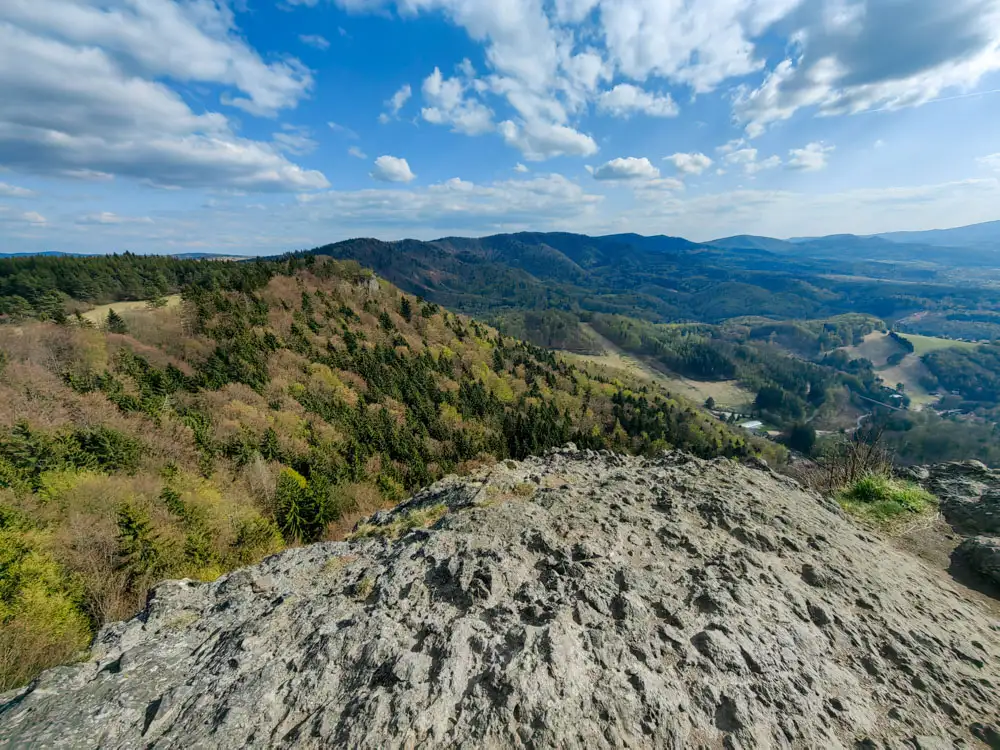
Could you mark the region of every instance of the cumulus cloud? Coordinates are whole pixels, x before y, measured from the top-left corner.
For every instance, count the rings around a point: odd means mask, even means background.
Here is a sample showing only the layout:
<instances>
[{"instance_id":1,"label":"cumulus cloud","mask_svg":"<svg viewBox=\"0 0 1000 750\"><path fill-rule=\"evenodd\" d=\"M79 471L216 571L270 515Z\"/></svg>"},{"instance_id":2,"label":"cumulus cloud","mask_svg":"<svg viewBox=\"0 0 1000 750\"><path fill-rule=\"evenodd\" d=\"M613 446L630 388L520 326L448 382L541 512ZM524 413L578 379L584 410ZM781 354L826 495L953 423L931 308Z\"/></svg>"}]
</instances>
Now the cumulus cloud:
<instances>
[{"instance_id":1,"label":"cumulus cloud","mask_svg":"<svg viewBox=\"0 0 1000 750\"><path fill-rule=\"evenodd\" d=\"M387 182L401 182L403 183L412 181L416 176L411 170L405 158L400 158L387 155L382 155L375 160L374 167L371 175L374 179Z\"/></svg>"},{"instance_id":2,"label":"cumulus cloud","mask_svg":"<svg viewBox=\"0 0 1000 750\"><path fill-rule=\"evenodd\" d=\"M836 147L828 146L818 142L813 142L800 149L789 149L789 158L785 166L790 169L806 171L816 171L824 169L827 165L827 157Z\"/></svg>"},{"instance_id":3,"label":"cumulus cloud","mask_svg":"<svg viewBox=\"0 0 1000 750\"><path fill-rule=\"evenodd\" d=\"M226 102L254 114L272 115L299 102L313 86L311 72L293 57L267 64L244 40L235 25L235 19L228 5L207 0L192 0L182 3L171 0L145 0L138 2L123 0L5 0L0 6L0 20L8 22L2 47L7 46L13 33L47 36L61 40L67 46L85 53L99 49L136 74L151 79L168 78L178 81L216 83L232 89L223 96Z\"/></svg>"},{"instance_id":4,"label":"cumulus cloud","mask_svg":"<svg viewBox=\"0 0 1000 750\"><path fill-rule=\"evenodd\" d=\"M316 34L306 34L302 35L299 35L299 39L302 43L320 50L327 50L331 46L329 41L323 36Z\"/></svg>"},{"instance_id":5,"label":"cumulus cloud","mask_svg":"<svg viewBox=\"0 0 1000 750\"><path fill-rule=\"evenodd\" d=\"M436 66L433 73L424 80L422 87L423 98L429 106L422 109L422 118L428 122L441 125L451 125L453 131L469 135L480 135L494 130L493 113L487 106L472 98L468 98L466 94L469 84L466 79L455 77L446 79ZM472 70L467 70L467 75L473 74Z\"/></svg>"},{"instance_id":6,"label":"cumulus cloud","mask_svg":"<svg viewBox=\"0 0 1000 750\"><path fill-rule=\"evenodd\" d=\"M368 158L366 154L357 146L351 146L348 150L348 154L353 157L364 160Z\"/></svg>"},{"instance_id":7,"label":"cumulus cloud","mask_svg":"<svg viewBox=\"0 0 1000 750\"><path fill-rule=\"evenodd\" d=\"M665 95L650 93L632 84L622 83L601 94L598 100L598 109L618 117L627 117L637 113L655 117L674 117L679 113L679 109L669 94Z\"/></svg>"},{"instance_id":8,"label":"cumulus cloud","mask_svg":"<svg viewBox=\"0 0 1000 750\"><path fill-rule=\"evenodd\" d=\"M116 176L134 177L160 185L226 187L253 190L309 190L329 185L320 172L305 170L288 161L271 145L236 136L224 115L208 111L197 114L159 77L230 84L245 95L228 100L250 112L269 113L297 103L312 81L294 62L267 66L233 32L232 17L225 7L198 1L181 5L161 0L124 4L102 4L102 9L56 0L14 0L0 4L0 88L5 94L0 113L0 163L28 173L106 179Z\"/></svg>"},{"instance_id":9,"label":"cumulus cloud","mask_svg":"<svg viewBox=\"0 0 1000 750\"><path fill-rule=\"evenodd\" d=\"M517 163L513 169L515 172L522 173L527 173L530 171L528 167L521 163Z\"/></svg>"},{"instance_id":10,"label":"cumulus cloud","mask_svg":"<svg viewBox=\"0 0 1000 750\"><path fill-rule=\"evenodd\" d=\"M524 122L520 125L508 120L501 123L497 128L507 144L518 148L528 161L540 161L557 156L567 155L580 156L589 156L599 151L596 142L589 136L570 127L536 120Z\"/></svg>"},{"instance_id":11,"label":"cumulus cloud","mask_svg":"<svg viewBox=\"0 0 1000 750\"><path fill-rule=\"evenodd\" d=\"M0 182L0 196L11 198L25 198L32 197L36 195L35 191L28 189Z\"/></svg>"},{"instance_id":12,"label":"cumulus cloud","mask_svg":"<svg viewBox=\"0 0 1000 750\"><path fill-rule=\"evenodd\" d=\"M693 153L676 153L670 156L664 157L664 160L671 162L678 172L685 175L699 175L712 166L713 160L704 154L699 152Z\"/></svg>"},{"instance_id":13,"label":"cumulus cloud","mask_svg":"<svg viewBox=\"0 0 1000 750\"><path fill-rule=\"evenodd\" d=\"M931 101L949 89L968 90L989 73L1000 69L1000 0L897 0L893 2L842 3L801 3L784 21L795 41L790 55L772 70L758 88L744 92L737 103L737 113L747 124L748 135L757 136L772 122L788 119L799 109L813 108L823 115L856 113L877 108L894 109L915 106ZM831 7L842 12L831 14Z\"/></svg>"},{"instance_id":14,"label":"cumulus cloud","mask_svg":"<svg viewBox=\"0 0 1000 750\"><path fill-rule=\"evenodd\" d=\"M659 170L651 164L647 157L626 157L613 159L595 168L592 173L594 178L598 180L651 180L659 177Z\"/></svg>"},{"instance_id":15,"label":"cumulus cloud","mask_svg":"<svg viewBox=\"0 0 1000 750\"><path fill-rule=\"evenodd\" d=\"M504 97L525 123L573 127L572 117L593 101L603 111L622 116L639 112L667 117L677 109L668 94L652 94L638 86L652 80L685 87L697 96L763 72L763 82L740 89L734 112L754 138L770 124L806 107L825 115L919 105L950 89L969 90L989 73L1000 70L1000 0L895 0L891 3L874 0L703 0L687 3L658 0L471 0L334 0L351 11L381 11L394 8L402 15L441 12L485 45L485 57L492 74L484 80L492 92ZM788 58L767 69L768 52L760 42L777 37L784 40ZM602 94L599 83L617 77L624 82Z\"/></svg>"},{"instance_id":16,"label":"cumulus cloud","mask_svg":"<svg viewBox=\"0 0 1000 750\"><path fill-rule=\"evenodd\" d=\"M29 211L21 214L20 216L23 221L33 226L44 226L48 223L46 217L37 212Z\"/></svg>"}]
</instances>

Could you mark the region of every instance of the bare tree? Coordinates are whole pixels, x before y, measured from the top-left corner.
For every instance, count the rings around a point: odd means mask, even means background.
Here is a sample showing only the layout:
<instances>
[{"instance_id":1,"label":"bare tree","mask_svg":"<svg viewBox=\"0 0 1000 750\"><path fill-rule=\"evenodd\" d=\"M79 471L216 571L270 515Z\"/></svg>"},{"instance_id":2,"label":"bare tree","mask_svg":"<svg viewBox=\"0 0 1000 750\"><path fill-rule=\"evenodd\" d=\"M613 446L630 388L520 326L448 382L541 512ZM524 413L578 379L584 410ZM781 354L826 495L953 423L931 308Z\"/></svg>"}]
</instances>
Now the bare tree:
<instances>
[{"instance_id":1,"label":"bare tree","mask_svg":"<svg viewBox=\"0 0 1000 750\"><path fill-rule=\"evenodd\" d=\"M836 490L868 475L880 475L887 476L892 473L893 455L883 441L885 426L880 424L873 424L866 427L860 427L851 434L845 436L830 447L818 461L824 472L827 489Z\"/></svg>"}]
</instances>

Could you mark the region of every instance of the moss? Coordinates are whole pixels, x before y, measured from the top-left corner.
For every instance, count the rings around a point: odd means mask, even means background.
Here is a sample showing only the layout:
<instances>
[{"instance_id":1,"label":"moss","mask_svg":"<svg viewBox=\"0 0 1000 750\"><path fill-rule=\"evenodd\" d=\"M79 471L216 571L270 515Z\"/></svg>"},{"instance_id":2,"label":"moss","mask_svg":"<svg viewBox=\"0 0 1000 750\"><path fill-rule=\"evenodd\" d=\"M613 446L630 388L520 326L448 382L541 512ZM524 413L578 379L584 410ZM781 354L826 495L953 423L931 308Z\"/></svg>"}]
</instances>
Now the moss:
<instances>
[{"instance_id":1,"label":"moss","mask_svg":"<svg viewBox=\"0 0 1000 750\"><path fill-rule=\"evenodd\" d=\"M358 600L366 600L371 594L374 589L375 582L373 578L366 576L354 586L353 593L354 598Z\"/></svg>"}]
</instances>

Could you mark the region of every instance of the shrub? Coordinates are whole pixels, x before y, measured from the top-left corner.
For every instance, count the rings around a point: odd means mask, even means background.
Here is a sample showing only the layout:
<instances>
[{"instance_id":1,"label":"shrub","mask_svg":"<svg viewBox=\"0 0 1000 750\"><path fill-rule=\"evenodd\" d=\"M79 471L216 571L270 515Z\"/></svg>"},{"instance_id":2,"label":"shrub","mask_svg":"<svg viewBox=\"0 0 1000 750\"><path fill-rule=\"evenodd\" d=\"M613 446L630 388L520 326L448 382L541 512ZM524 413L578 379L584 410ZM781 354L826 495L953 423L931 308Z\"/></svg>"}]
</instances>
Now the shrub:
<instances>
[{"instance_id":1,"label":"shrub","mask_svg":"<svg viewBox=\"0 0 1000 750\"><path fill-rule=\"evenodd\" d=\"M24 683L44 669L70 660L86 646L91 636L88 620L80 608L81 589L43 549L38 532L3 527L0 531L0 692Z\"/></svg>"}]
</instances>

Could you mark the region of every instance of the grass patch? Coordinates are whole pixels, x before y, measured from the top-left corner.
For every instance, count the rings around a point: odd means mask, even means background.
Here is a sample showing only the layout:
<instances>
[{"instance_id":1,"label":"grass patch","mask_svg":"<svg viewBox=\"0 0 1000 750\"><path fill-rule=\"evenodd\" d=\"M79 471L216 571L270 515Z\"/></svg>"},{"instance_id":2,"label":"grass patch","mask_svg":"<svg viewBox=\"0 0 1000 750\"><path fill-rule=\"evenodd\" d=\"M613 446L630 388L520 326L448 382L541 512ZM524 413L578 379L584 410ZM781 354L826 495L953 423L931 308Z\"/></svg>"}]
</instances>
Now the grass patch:
<instances>
[{"instance_id":1,"label":"grass patch","mask_svg":"<svg viewBox=\"0 0 1000 750\"><path fill-rule=\"evenodd\" d=\"M409 531L419 528L426 528L432 525L448 513L448 506L442 503L428 508L412 510L392 523L384 525L375 525L364 523L360 523L354 532L347 537L348 541L357 540L379 536L389 539L397 539Z\"/></svg>"},{"instance_id":2,"label":"grass patch","mask_svg":"<svg viewBox=\"0 0 1000 750\"><path fill-rule=\"evenodd\" d=\"M915 484L898 480L879 474L869 474L856 480L842 489L837 496L838 502L844 510L854 515L879 524L890 524L936 509L937 501L933 495Z\"/></svg>"},{"instance_id":3,"label":"grass patch","mask_svg":"<svg viewBox=\"0 0 1000 750\"><path fill-rule=\"evenodd\" d=\"M516 496L524 498L529 497L534 494L536 487L530 483L519 483L513 487L513 492Z\"/></svg>"}]
</instances>

